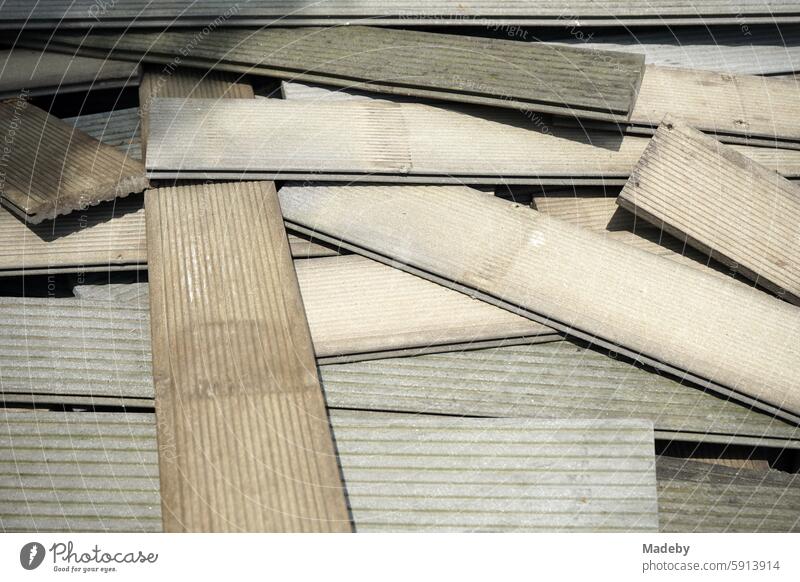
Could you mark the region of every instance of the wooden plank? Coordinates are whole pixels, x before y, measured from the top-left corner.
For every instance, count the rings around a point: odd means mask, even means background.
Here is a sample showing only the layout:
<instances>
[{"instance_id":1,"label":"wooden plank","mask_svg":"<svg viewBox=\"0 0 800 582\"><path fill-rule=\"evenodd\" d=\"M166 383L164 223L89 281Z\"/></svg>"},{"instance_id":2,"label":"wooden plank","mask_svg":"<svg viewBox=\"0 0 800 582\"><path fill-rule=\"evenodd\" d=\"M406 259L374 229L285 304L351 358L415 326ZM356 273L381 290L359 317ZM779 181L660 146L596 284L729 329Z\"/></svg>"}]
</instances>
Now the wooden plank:
<instances>
[{"instance_id":1,"label":"wooden plank","mask_svg":"<svg viewBox=\"0 0 800 582\"><path fill-rule=\"evenodd\" d=\"M795 382L800 373L800 310L767 295L626 246L520 206L461 187L311 186L282 188L280 198L285 220L364 254L476 296L570 334L618 352L794 421L800 418L800 393Z\"/></svg>"},{"instance_id":2,"label":"wooden plank","mask_svg":"<svg viewBox=\"0 0 800 582\"><path fill-rule=\"evenodd\" d=\"M618 199L619 205L717 260L789 301L800 304L800 187L677 119L668 117L659 128Z\"/></svg>"},{"instance_id":3,"label":"wooden plank","mask_svg":"<svg viewBox=\"0 0 800 582\"><path fill-rule=\"evenodd\" d=\"M139 107L141 115L142 150L145 154L148 134L150 106L155 98L201 98L216 99L229 98L254 99L254 94L252 85L241 80L242 75L233 74L220 71L207 71L185 67L175 68L174 64L166 66L146 65L139 88Z\"/></svg>"},{"instance_id":4,"label":"wooden plank","mask_svg":"<svg viewBox=\"0 0 800 582\"><path fill-rule=\"evenodd\" d=\"M49 49L116 57L148 62L174 63L176 58L185 65L347 86L357 85L367 91L403 95L613 121L627 121L633 106L644 68L644 56L616 52L588 51L580 48L509 40L357 26L299 29L268 27L258 30L210 30L198 44L195 31L141 32L127 30L121 33L96 31L89 35L63 32L38 39Z\"/></svg>"},{"instance_id":5,"label":"wooden plank","mask_svg":"<svg viewBox=\"0 0 800 582\"><path fill-rule=\"evenodd\" d=\"M5 0L0 7L0 28L20 29L23 24L30 29L105 27L228 27L269 26L279 21L281 26L330 25L345 26L357 23L368 23L387 26L478 26L495 27L514 25L560 27L593 26L627 27L681 25L707 26L725 24L740 26L762 23L770 25L783 22L800 23L800 6L796 0L705 0L701 3L691 0L583 0L521 2L517 0L364 0L252 0L242 4L231 4L229 0L178 0L155 4L150 0L117 0L113 3L99 5L93 0L71 0L67 2L38 2L33 4L26 0Z\"/></svg>"},{"instance_id":6,"label":"wooden plank","mask_svg":"<svg viewBox=\"0 0 800 582\"><path fill-rule=\"evenodd\" d=\"M156 99L151 109L151 140L147 166L151 178L238 179L244 177L339 181L363 180L388 182L403 181L416 183L551 184L623 184L647 145L645 138L554 127L512 111L455 105L439 106L411 103L395 103L377 99L340 101L259 99L249 100L204 100ZM800 176L800 152L740 146L743 153L788 176ZM281 148L266 147L266 138L283 144Z\"/></svg>"},{"instance_id":7,"label":"wooden plank","mask_svg":"<svg viewBox=\"0 0 800 582\"><path fill-rule=\"evenodd\" d=\"M141 162L129 158L112 147L104 144L27 102L18 99L0 103L0 134L5 135L0 164L0 202L30 223L34 224L106 201L144 190L148 184Z\"/></svg>"},{"instance_id":8,"label":"wooden plank","mask_svg":"<svg viewBox=\"0 0 800 582\"><path fill-rule=\"evenodd\" d=\"M0 51L0 99L19 97L23 92L30 96L54 95L73 92L134 86L139 83L140 69L138 63L81 57L16 47Z\"/></svg>"},{"instance_id":9,"label":"wooden plank","mask_svg":"<svg viewBox=\"0 0 800 582\"><path fill-rule=\"evenodd\" d=\"M146 192L148 255L151 287L151 319L164 531L350 531L351 526L314 357L313 347L273 183L189 185Z\"/></svg>"}]
</instances>

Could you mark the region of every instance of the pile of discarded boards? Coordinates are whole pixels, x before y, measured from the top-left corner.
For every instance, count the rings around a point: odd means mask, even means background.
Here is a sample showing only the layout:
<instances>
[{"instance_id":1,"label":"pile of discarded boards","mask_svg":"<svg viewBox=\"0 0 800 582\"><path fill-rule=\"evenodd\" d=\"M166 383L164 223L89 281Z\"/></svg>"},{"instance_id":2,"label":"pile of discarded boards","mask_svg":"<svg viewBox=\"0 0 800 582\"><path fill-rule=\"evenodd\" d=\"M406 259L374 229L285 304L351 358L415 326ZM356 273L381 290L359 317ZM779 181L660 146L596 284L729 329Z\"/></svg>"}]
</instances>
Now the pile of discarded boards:
<instances>
[{"instance_id":1,"label":"pile of discarded boards","mask_svg":"<svg viewBox=\"0 0 800 582\"><path fill-rule=\"evenodd\" d=\"M395 2L217 2L175 1L153 9L145 0L47 2L7 1L1 4L0 121L0 531L633 531L800 531L800 91L800 2L670 2L536 2ZM634 27L596 34L575 24Z\"/></svg>"}]
</instances>

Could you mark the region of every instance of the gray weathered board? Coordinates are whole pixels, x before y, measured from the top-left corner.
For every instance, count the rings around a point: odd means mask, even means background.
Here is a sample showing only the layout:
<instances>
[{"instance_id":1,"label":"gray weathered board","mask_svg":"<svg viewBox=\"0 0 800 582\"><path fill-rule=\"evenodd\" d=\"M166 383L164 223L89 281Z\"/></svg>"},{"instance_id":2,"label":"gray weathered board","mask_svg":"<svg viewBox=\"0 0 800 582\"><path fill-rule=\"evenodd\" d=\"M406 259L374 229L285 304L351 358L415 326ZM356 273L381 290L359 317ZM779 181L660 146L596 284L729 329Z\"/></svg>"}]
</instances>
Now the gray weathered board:
<instances>
[{"instance_id":1,"label":"gray weathered board","mask_svg":"<svg viewBox=\"0 0 800 582\"><path fill-rule=\"evenodd\" d=\"M717 27L663 28L644 31L638 30L579 31L573 35L567 35L556 41L600 50L615 50L645 54L647 64L734 74L767 75L782 74L800 70L800 28L791 26L777 26L773 25L748 26L745 30L740 26Z\"/></svg>"},{"instance_id":2,"label":"gray weathered board","mask_svg":"<svg viewBox=\"0 0 800 582\"><path fill-rule=\"evenodd\" d=\"M145 215L142 195L132 195L125 198L103 203L36 225L27 224L8 210L0 207L0 277L24 275L68 273L80 274L85 273L145 269L147 262L145 231ZM338 255L336 250L289 233L289 241L293 256L298 259Z\"/></svg>"},{"instance_id":3,"label":"gray weathered board","mask_svg":"<svg viewBox=\"0 0 800 582\"><path fill-rule=\"evenodd\" d=\"M22 99L0 102L0 134L5 135L2 159L4 169L0 183L0 202L29 223L34 224L106 201L144 190L148 184L142 163L131 159L113 147L106 145Z\"/></svg>"},{"instance_id":4,"label":"gray weathered board","mask_svg":"<svg viewBox=\"0 0 800 582\"><path fill-rule=\"evenodd\" d=\"M643 421L562 421L527 419L460 419L332 411L331 420L356 530L363 531L655 531L658 523L652 425ZM0 531L161 531L155 415L151 414L68 412L0 412Z\"/></svg>"},{"instance_id":5,"label":"gray weathered board","mask_svg":"<svg viewBox=\"0 0 800 582\"><path fill-rule=\"evenodd\" d=\"M623 184L646 147L647 139L604 132L588 133L576 128L555 128L514 111L454 105L442 106L374 100L331 101L260 99L251 100L155 99L151 108L150 148L146 166L152 178L223 179L295 179L329 181L364 181L433 183L534 184ZM738 146L740 151L788 177L800 177L800 151Z\"/></svg>"},{"instance_id":6,"label":"gray weathered board","mask_svg":"<svg viewBox=\"0 0 800 582\"><path fill-rule=\"evenodd\" d=\"M138 160L142 160L141 149L140 115L138 108L127 108L105 112L86 114L64 119L64 121L103 143L114 147L131 158Z\"/></svg>"},{"instance_id":7,"label":"gray weathered board","mask_svg":"<svg viewBox=\"0 0 800 582\"><path fill-rule=\"evenodd\" d=\"M800 449L798 427L656 373L638 368L621 359L568 342L552 343L448 353L448 346L436 345L439 355L393 358L387 350L379 354L384 360L320 366L321 375L329 406L339 408L466 416L604 419L648 419L654 422L659 439ZM70 299L5 299L0 302L0 374L3 400L8 403L34 403L38 406L116 406L152 408L153 402L148 307L148 294L130 297L126 305L97 297L81 301ZM369 311L392 304L389 296ZM127 285L140 290L147 284ZM391 335L389 328L384 328L383 335ZM342 320L352 311L342 311Z\"/></svg>"},{"instance_id":8,"label":"gray weathered board","mask_svg":"<svg viewBox=\"0 0 800 582\"><path fill-rule=\"evenodd\" d=\"M793 303L800 303L800 187L675 118L667 117L654 136L617 200L620 206L634 213L637 218L655 225Z\"/></svg>"},{"instance_id":9,"label":"gray weathered board","mask_svg":"<svg viewBox=\"0 0 800 582\"><path fill-rule=\"evenodd\" d=\"M793 421L800 419L800 392L795 380L800 376L800 310L763 293L657 257L510 202L480 194L463 187L441 186L311 186L282 188L279 196L286 221L316 236L483 299L577 337L621 353Z\"/></svg>"},{"instance_id":10,"label":"gray weathered board","mask_svg":"<svg viewBox=\"0 0 800 582\"><path fill-rule=\"evenodd\" d=\"M139 83L140 71L139 64L131 62L73 56L51 52L18 48L0 50L0 99L19 97L33 97L83 91L135 86Z\"/></svg>"},{"instance_id":11,"label":"gray weathered board","mask_svg":"<svg viewBox=\"0 0 800 582\"><path fill-rule=\"evenodd\" d=\"M157 63L172 63L177 56L183 65L346 86L361 80L364 90L395 94L613 121L627 121L633 106L644 69L644 56L617 52L589 51L580 48L509 40L357 26L322 28L266 28L259 30L212 30L197 43L195 31L142 32L130 30L124 32L60 33L24 40L55 50Z\"/></svg>"},{"instance_id":12,"label":"gray weathered board","mask_svg":"<svg viewBox=\"0 0 800 582\"><path fill-rule=\"evenodd\" d=\"M155 4L150 0L120 0L101 4L94 0L76 0L68 2L39 1L33 4L28 0L5 0L0 9L0 28L19 28L24 23L27 28L113 27L192 26L234 27L251 26L345 25L364 23L397 26L411 25L505 27L512 25L527 25L561 27L588 26L663 26L731 24L741 26L759 23L800 23L800 4L795 0L704 0L643 0L581 0L521 2L517 0L441 0L420 2L416 0L250 0L232 5L228 0L179 0Z\"/></svg>"},{"instance_id":13,"label":"gray weathered board","mask_svg":"<svg viewBox=\"0 0 800 582\"><path fill-rule=\"evenodd\" d=\"M148 190L145 197L154 382L159 439L159 459L164 529L169 532L275 531L288 532L352 531L309 330L274 184L265 181L181 186Z\"/></svg>"},{"instance_id":14,"label":"gray weathered board","mask_svg":"<svg viewBox=\"0 0 800 582\"><path fill-rule=\"evenodd\" d=\"M657 464L660 530L666 533L757 533L800 532L800 475L783 473L775 470L763 471L730 468L718 465L675 458L659 457Z\"/></svg>"}]
</instances>

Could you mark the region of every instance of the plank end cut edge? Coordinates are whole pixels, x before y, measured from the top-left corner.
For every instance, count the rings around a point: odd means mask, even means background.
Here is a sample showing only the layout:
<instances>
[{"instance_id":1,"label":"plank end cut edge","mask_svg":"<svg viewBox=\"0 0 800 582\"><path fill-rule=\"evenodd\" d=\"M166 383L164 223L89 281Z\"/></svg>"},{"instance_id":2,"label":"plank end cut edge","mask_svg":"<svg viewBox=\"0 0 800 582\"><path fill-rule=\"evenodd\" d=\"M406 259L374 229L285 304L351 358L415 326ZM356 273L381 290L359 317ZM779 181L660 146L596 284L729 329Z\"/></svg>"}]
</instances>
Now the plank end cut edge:
<instances>
[{"instance_id":1,"label":"plank end cut edge","mask_svg":"<svg viewBox=\"0 0 800 582\"><path fill-rule=\"evenodd\" d=\"M149 190L145 196L151 289L150 306L164 530L168 532L274 531L285 532L350 532L352 527L308 327L274 185L270 182L194 185Z\"/></svg>"}]
</instances>

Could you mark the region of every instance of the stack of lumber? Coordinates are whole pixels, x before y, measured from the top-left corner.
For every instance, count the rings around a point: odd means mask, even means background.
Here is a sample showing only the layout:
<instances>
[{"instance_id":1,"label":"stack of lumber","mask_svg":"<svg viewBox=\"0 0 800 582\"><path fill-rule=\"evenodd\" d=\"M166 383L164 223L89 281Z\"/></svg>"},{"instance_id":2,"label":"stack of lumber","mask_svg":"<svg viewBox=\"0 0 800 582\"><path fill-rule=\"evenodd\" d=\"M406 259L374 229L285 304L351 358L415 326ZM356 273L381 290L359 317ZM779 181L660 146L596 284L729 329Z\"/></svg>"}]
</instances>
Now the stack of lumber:
<instances>
[{"instance_id":1,"label":"stack of lumber","mask_svg":"<svg viewBox=\"0 0 800 582\"><path fill-rule=\"evenodd\" d=\"M800 2L585 2L252 2L176 1L154 6L143 0L43 2L0 3L0 28L8 32L0 61L0 531L106 532L743 532L800 530L800 100L793 59L800 61ZM626 27L673 25L667 30Z\"/></svg>"}]
</instances>

